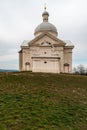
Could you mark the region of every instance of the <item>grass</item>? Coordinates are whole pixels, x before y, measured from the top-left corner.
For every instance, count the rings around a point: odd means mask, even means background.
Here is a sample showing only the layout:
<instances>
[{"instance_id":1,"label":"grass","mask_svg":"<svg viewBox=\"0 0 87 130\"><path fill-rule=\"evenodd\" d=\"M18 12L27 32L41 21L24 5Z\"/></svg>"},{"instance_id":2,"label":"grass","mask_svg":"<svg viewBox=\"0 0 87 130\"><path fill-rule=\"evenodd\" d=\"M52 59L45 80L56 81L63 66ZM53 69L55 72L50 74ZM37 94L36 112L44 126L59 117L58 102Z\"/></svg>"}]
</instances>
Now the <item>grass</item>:
<instances>
[{"instance_id":1,"label":"grass","mask_svg":"<svg viewBox=\"0 0 87 130\"><path fill-rule=\"evenodd\" d=\"M60 74L62 75L54 74L33 73L29 72L23 72L21 73L0 73L0 130L87 130L87 77L85 76L72 75L68 75Z\"/></svg>"}]
</instances>

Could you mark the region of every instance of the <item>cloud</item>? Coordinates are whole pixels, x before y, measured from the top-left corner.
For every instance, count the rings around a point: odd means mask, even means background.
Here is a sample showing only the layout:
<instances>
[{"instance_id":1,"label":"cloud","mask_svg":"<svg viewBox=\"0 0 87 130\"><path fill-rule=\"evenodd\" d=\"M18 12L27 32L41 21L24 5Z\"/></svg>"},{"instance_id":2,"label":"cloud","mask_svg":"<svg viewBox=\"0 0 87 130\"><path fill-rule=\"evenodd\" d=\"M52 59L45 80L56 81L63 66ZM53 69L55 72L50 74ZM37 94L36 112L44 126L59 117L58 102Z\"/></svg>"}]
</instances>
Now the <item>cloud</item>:
<instances>
[{"instance_id":1,"label":"cloud","mask_svg":"<svg viewBox=\"0 0 87 130\"><path fill-rule=\"evenodd\" d=\"M18 48L13 48L9 46L5 47L5 45L3 48L3 45L0 49L0 69L18 69L18 50L19 52Z\"/></svg>"},{"instance_id":2,"label":"cloud","mask_svg":"<svg viewBox=\"0 0 87 130\"><path fill-rule=\"evenodd\" d=\"M0 62L0 69L5 69L14 70L18 70L19 66L18 68L18 61L16 60L17 61L13 60L10 60L10 62L7 62L3 61L5 62Z\"/></svg>"},{"instance_id":3,"label":"cloud","mask_svg":"<svg viewBox=\"0 0 87 130\"><path fill-rule=\"evenodd\" d=\"M12 61L14 60L16 64L15 66L17 69L18 63L18 51L20 50L20 46L23 40L30 40L35 36L33 35L35 27L42 22L42 15L41 17L44 7L44 1L42 0L37 2L37 0L31 0L33 1L25 0L0 0L0 66L2 63L4 68L4 64L6 61L5 68L7 63L7 69L10 65L11 68L11 64L10 63L14 64ZM48 0L47 3L47 9L50 15L49 20L52 23L57 27L58 31L58 36L60 39L67 40L71 40L75 46L75 47L73 51L73 62L74 64L78 62L79 63L87 63L87 58L86 54L87 50L87 9L86 4L87 6L87 0L56 0L52 1Z\"/></svg>"},{"instance_id":4,"label":"cloud","mask_svg":"<svg viewBox=\"0 0 87 130\"><path fill-rule=\"evenodd\" d=\"M8 52L8 54L4 54L2 55L1 53L0 58L0 62L6 61L4 62L12 60L17 60L18 58L18 54L13 52Z\"/></svg>"}]
</instances>

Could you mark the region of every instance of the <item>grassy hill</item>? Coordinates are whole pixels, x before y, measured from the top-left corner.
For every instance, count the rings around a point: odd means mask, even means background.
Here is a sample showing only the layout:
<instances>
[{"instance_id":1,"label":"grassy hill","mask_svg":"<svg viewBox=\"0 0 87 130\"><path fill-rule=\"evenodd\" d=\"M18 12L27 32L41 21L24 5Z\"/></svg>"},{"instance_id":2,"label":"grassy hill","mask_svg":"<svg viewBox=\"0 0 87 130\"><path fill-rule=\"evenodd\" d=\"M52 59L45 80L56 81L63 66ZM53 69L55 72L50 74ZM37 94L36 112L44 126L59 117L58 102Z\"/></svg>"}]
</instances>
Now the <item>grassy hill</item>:
<instances>
[{"instance_id":1,"label":"grassy hill","mask_svg":"<svg viewBox=\"0 0 87 130\"><path fill-rule=\"evenodd\" d=\"M14 72L16 73L0 73L0 130L87 130L87 76L70 75L66 75L62 74L61 75L55 74L32 73L26 72L18 73Z\"/></svg>"}]
</instances>

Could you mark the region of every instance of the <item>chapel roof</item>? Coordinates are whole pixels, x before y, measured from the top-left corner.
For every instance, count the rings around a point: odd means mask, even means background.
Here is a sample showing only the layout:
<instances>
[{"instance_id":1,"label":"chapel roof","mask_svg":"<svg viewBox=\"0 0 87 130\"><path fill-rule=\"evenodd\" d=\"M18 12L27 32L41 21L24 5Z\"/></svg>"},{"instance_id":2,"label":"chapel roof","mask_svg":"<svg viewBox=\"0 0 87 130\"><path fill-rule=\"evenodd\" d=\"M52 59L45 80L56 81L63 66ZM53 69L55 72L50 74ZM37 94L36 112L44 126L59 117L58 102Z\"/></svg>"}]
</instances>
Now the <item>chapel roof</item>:
<instances>
[{"instance_id":1,"label":"chapel roof","mask_svg":"<svg viewBox=\"0 0 87 130\"><path fill-rule=\"evenodd\" d=\"M28 46L28 42L30 42L28 40L24 40L21 45L22 46Z\"/></svg>"},{"instance_id":2,"label":"chapel roof","mask_svg":"<svg viewBox=\"0 0 87 130\"><path fill-rule=\"evenodd\" d=\"M37 26L35 30L35 34L39 32L42 32L49 31L53 32L57 34L57 30L55 26L52 24L48 22L43 22Z\"/></svg>"},{"instance_id":3,"label":"chapel roof","mask_svg":"<svg viewBox=\"0 0 87 130\"><path fill-rule=\"evenodd\" d=\"M64 40L64 41L66 44L66 46L74 46L72 42L69 40Z\"/></svg>"},{"instance_id":4,"label":"chapel roof","mask_svg":"<svg viewBox=\"0 0 87 130\"><path fill-rule=\"evenodd\" d=\"M57 37L58 32L57 34L57 29L54 25L49 22L48 21L49 14L46 10L46 6L45 9L43 13L42 12L43 22L36 27L34 32L35 36L39 36L36 34L44 32L49 32L54 33Z\"/></svg>"}]
</instances>

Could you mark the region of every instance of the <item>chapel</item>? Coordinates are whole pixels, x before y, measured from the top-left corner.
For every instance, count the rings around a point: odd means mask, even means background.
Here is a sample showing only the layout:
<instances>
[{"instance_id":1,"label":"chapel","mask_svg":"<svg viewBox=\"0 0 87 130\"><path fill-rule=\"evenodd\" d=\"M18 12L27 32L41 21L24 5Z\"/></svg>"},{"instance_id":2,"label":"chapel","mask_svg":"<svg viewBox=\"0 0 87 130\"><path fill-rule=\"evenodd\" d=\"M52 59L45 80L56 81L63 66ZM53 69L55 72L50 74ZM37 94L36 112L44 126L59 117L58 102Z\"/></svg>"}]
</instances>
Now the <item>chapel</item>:
<instances>
[{"instance_id":1,"label":"chapel","mask_svg":"<svg viewBox=\"0 0 87 130\"><path fill-rule=\"evenodd\" d=\"M72 50L74 47L74 45L69 41L64 41L60 39L59 40L57 28L52 24L49 21L49 14L46 10L46 6L44 9L44 12L42 14L42 20L43 20L41 24L40 24L35 28L34 35L35 36L34 39L28 41L24 41L21 45L21 50L19 52L19 70L22 71L42 72L47 73L72 73Z\"/></svg>"}]
</instances>

